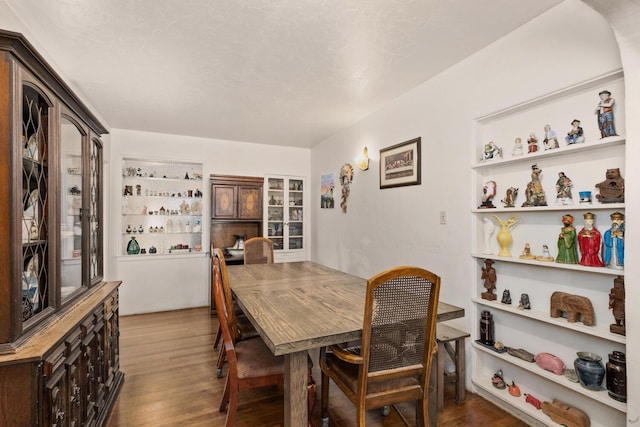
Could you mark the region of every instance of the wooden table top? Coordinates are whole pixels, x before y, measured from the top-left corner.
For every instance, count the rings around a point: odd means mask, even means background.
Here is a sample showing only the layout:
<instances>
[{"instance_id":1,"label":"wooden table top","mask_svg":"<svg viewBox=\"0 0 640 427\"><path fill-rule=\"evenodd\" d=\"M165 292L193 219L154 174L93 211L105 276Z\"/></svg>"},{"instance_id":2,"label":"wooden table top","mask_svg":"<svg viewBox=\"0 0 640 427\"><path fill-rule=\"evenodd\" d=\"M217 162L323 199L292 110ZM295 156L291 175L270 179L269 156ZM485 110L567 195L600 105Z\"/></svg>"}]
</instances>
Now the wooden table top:
<instances>
[{"instance_id":1,"label":"wooden table top","mask_svg":"<svg viewBox=\"0 0 640 427\"><path fill-rule=\"evenodd\" d=\"M231 265L227 267L230 284L239 304L267 345L275 355L281 355L357 339L361 336L367 280L308 261L284 263L241 265ZM438 308L438 322L465 316L463 308L440 302Z\"/></svg>"}]
</instances>

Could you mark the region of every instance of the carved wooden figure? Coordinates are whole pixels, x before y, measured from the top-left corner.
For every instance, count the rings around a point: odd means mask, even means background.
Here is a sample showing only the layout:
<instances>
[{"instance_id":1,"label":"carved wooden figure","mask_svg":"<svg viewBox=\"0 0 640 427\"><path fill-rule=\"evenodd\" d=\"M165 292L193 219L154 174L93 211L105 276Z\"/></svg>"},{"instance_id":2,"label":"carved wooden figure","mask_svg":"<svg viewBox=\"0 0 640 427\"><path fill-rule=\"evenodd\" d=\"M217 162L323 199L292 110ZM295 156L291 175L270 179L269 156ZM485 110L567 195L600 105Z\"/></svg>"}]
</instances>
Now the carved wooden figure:
<instances>
[{"instance_id":1,"label":"carved wooden figure","mask_svg":"<svg viewBox=\"0 0 640 427\"><path fill-rule=\"evenodd\" d=\"M580 410L556 399L551 402L546 401L541 404L542 411L552 419L556 423L570 427L590 427L590 420L587 414Z\"/></svg>"},{"instance_id":2,"label":"carved wooden figure","mask_svg":"<svg viewBox=\"0 0 640 427\"><path fill-rule=\"evenodd\" d=\"M614 281L614 285L609 295L609 306L613 311L613 315L616 323L610 325L610 332L622 335L626 335L625 314L625 299L624 276L618 276Z\"/></svg>"},{"instance_id":3,"label":"carved wooden figure","mask_svg":"<svg viewBox=\"0 0 640 427\"><path fill-rule=\"evenodd\" d=\"M587 326L593 326L595 323L595 316L593 307L591 301L587 298L582 296L570 294L563 292L556 291L551 295L550 302L550 316L553 318L561 317L565 313L568 323L574 323L580 320L581 315L582 317L582 322Z\"/></svg>"},{"instance_id":4,"label":"carved wooden figure","mask_svg":"<svg viewBox=\"0 0 640 427\"><path fill-rule=\"evenodd\" d=\"M485 267L482 268L482 274L481 278L485 281L483 285L487 291L481 294L481 298L488 300L496 300L496 296L494 292L496 288L496 282L497 278L495 269L491 266L494 264L494 261L488 258L485 262Z\"/></svg>"}]
</instances>

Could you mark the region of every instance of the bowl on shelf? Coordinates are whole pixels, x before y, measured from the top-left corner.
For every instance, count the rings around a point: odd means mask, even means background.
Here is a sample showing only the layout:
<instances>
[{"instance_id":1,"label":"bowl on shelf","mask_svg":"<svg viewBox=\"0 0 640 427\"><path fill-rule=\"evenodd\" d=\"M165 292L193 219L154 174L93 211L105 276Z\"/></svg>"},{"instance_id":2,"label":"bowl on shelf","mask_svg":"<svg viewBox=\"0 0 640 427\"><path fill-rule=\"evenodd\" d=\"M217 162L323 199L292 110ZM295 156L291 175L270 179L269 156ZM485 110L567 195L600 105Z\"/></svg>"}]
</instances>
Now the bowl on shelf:
<instances>
[{"instance_id":1,"label":"bowl on shelf","mask_svg":"<svg viewBox=\"0 0 640 427\"><path fill-rule=\"evenodd\" d=\"M229 247L225 250L233 257L243 257L244 255L244 250L242 249L237 249L230 247Z\"/></svg>"}]
</instances>

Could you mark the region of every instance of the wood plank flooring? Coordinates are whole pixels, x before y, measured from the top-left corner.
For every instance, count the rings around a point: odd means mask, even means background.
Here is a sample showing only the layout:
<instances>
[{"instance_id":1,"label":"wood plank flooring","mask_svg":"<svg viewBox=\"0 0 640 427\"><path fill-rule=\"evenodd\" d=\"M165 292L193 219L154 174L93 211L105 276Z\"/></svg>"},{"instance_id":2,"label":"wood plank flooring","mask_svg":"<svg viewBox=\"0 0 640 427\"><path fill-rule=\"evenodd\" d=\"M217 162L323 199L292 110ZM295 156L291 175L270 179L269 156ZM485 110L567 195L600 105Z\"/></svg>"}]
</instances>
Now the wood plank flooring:
<instances>
[{"instance_id":1,"label":"wood plank flooring","mask_svg":"<svg viewBox=\"0 0 640 427\"><path fill-rule=\"evenodd\" d=\"M224 426L225 414L217 411L225 379L218 379L215 374L217 351L212 349L217 327L217 319L210 316L209 307L120 317L120 364L126 378L107 423L107 427L156 426ZM447 427L470 426L520 427L526 424L474 394L468 393L464 404L456 405L453 395L454 391L451 385L446 388L444 409L438 414L438 425ZM241 427L281 427L283 423L283 392L280 386L241 393L236 426ZM355 426L355 409L333 383L330 393L331 426ZM367 426L404 426L403 415L412 427L415 423L413 404L403 404L384 418L377 409L367 414ZM319 399L313 412L313 426L320 426ZM319 386L320 374L315 356L314 378Z\"/></svg>"}]
</instances>

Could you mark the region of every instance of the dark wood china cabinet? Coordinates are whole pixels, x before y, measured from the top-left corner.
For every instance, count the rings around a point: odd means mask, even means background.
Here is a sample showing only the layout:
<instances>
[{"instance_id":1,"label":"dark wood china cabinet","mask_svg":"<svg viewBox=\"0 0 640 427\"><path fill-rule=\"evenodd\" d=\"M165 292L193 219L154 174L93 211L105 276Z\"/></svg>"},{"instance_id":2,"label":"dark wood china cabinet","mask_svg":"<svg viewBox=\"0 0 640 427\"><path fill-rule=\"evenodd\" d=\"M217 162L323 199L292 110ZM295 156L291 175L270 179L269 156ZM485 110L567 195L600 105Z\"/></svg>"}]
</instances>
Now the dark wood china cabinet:
<instances>
[{"instance_id":1,"label":"dark wood china cabinet","mask_svg":"<svg viewBox=\"0 0 640 427\"><path fill-rule=\"evenodd\" d=\"M123 379L119 366L118 289L120 282L103 280L102 134L108 133L104 127L21 34L0 30L0 205L3 213L0 217L0 317L0 425L27 426L56 426L103 425Z\"/></svg>"}]
</instances>

